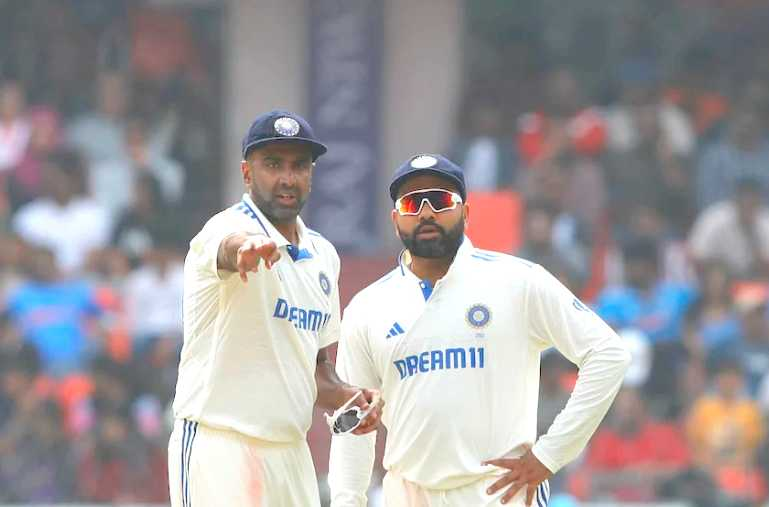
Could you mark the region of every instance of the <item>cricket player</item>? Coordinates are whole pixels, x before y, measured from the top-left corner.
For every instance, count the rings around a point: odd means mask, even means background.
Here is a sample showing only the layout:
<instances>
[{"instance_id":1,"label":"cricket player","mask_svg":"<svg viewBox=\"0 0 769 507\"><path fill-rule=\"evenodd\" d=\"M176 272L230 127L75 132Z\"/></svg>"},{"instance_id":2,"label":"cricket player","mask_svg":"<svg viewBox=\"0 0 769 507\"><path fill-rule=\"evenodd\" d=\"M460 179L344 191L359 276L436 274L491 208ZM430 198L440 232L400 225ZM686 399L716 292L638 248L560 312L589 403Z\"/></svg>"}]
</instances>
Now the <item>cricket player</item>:
<instances>
[{"instance_id":1,"label":"cricket player","mask_svg":"<svg viewBox=\"0 0 769 507\"><path fill-rule=\"evenodd\" d=\"M395 203L391 221L405 248L395 269L356 295L344 312L336 369L344 380L380 391L387 403L381 416L387 431L384 465L387 471L382 483L386 507L488 506L501 504L546 506L550 490L547 480L581 451L607 411L618 390L631 357L617 334L542 267L516 257L474 248L463 232L470 214L462 169L441 155L422 155L412 158L396 171L389 190ZM374 456L375 434L359 438L332 437L329 478L333 507L365 507ZM545 435L535 439L541 352L553 346L580 368L579 379L568 403Z\"/></svg>"},{"instance_id":2,"label":"cricket player","mask_svg":"<svg viewBox=\"0 0 769 507\"><path fill-rule=\"evenodd\" d=\"M184 338L173 410L176 422L169 444L169 476L172 507L286 507L319 505L318 483L305 437L311 423L314 403L333 410L362 391L339 381L324 349L339 338L339 258L332 244L306 226L298 215L308 196L315 159L327 151L325 146L317 141L309 124L301 116L285 111L272 111L256 118L243 140L241 171L246 190L241 201L212 217L192 240L185 262L184 299ZM373 430L379 416L375 409L354 432L360 434ZM365 390L356 402L364 410L376 393Z\"/></svg>"}]
</instances>

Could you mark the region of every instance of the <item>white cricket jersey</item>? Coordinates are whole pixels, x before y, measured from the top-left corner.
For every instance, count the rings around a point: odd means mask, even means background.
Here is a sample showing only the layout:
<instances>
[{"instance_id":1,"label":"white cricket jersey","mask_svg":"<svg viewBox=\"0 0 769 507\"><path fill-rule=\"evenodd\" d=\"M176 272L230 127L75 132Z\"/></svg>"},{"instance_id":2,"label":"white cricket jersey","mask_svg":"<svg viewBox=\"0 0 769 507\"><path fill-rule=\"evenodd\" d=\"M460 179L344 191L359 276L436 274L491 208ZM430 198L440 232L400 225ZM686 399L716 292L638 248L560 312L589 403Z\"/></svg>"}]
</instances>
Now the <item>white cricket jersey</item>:
<instances>
[{"instance_id":1,"label":"white cricket jersey","mask_svg":"<svg viewBox=\"0 0 769 507\"><path fill-rule=\"evenodd\" d=\"M299 245L291 245L265 217L246 194L241 202L211 218L193 239L185 261L184 298L184 341L173 408L175 417L191 420L216 428L229 429L267 441L290 442L304 439L311 424L312 412L317 392L314 375L318 350L336 341L339 333L339 299L338 284L340 261L335 248L317 233L306 228L298 217ZM261 264L258 273L248 273L248 282L244 283L236 272L217 270L217 255L220 244L225 237L238 232L265 233L279 246L281 258L269 271Z\"/></svg>"},{"instance_id":2,"label":"white cricket jersey","mask_svg":"<svg viewBox=\"0 0 769 507\"><path fill-rule=\"evenodd\" d=\"M525 445L532 445L535 456L554 473L579 453L607 411L631 358L616 333L542 267L512 256L476 249L466 237L446 275L431 289L428 281L421 281L408 269L404 254L396 269L358 294L345 310L336 365L341 378L355 385L381 389L384 401L383 422L387 429L384 468L428 489L450 489L467 485L494 472L494 468L481 466L482 460L523 454ZM374 437L333 437L329 480L334 506L364 506L374 455ZM558 416L547 434L535 442L541 351L553 346L581 368L578 384L565 410Z\"/></svg>"}]
</instances>

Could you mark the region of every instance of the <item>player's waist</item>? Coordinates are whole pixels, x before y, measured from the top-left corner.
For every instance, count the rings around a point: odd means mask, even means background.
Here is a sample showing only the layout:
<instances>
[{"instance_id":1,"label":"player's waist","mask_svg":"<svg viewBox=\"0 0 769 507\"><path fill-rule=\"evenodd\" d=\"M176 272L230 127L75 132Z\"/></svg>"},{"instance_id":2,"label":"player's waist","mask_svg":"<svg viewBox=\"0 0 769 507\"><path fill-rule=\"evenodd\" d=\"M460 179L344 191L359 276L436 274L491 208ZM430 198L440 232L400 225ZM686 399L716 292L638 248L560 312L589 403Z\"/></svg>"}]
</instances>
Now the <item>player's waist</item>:
<instances>
[{"instance_id":1,"label":"player's waist","mask_svg":"<svg viewBox=\"0 0 769 507\"><path fill-rule=\"evenodd\" d=\"M507 452L483 457L472 457L467 453L455 457L443 456L438 460L415 461L404 457L393 459L386 451L385 458L385 467L388 472L426 490L439 491L451 490L466 487L479 482L484 482L504 474L505 470L493 466L480 464L483 460L502 457L507 458L518 458L525 452L526 444L522 444ZM426 456L434 455L434 453L427 452Z\"/></svg>"},{"instance_id":2,"label":"player's waist","mask_svg":"<svg viewBox=\"0 0 769 507\"><path fill-rule=\"evenodd\" d=\"M407 470L402 471L394 469L390 469L386 471L388 475L416 488L431 492L442 492L475 486L484 488L505 472L498 470L491 470L483 472L459 474L441 477L431 477L416 473L411 473Z\"/></svg>"},{"instance_id":3,"label":"player's waist","mask_svg":"<svg viewBox=\"0 0 769 507\"><path fill-rule=\"evenodd\" d=\"M247 429L236 429L229 426L212 424L205 422L195 421L183 418L175 419L174 426L174 432L188 433L192 432L204 435L210 439L216 439L240 442L250 447L269 448L293 448L306 442L304 435L297 438L291 438L286 434L287 439L282 435L271 434L261 431L255 431Z\"/></svg>"}]
</instances>

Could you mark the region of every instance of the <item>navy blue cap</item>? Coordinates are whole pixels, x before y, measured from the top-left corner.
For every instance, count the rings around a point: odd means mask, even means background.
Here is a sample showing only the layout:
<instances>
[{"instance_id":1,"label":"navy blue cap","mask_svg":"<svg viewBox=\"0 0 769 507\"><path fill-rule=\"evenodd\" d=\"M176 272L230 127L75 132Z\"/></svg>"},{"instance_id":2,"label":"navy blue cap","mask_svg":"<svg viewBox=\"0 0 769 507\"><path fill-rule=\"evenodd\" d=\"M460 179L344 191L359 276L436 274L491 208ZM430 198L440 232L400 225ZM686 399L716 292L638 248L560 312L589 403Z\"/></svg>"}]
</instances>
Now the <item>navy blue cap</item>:
<instances>
[{"instance_id":1,"label":"navy blue cap","mask_svg":"<svg viewBox=\"0 0 769 507\"><path fill-rule=\"evenodd\" d=\"M311 127L305 119L294 113L283 110L274 110L258 116L251 125L242 142L242 155L244 160L250 149L277 141L294 141L307 143L311 149L313 160L327 152L327 147L317 140Z\"/></svg>"},{"instance_id":2,"label":"navy blue cap","mask_svg":"<svg viewBox=\"0 0 769 507\"><path fill-rule=\"evenodd\" d=\"M399 189L408 177L420 174L433 174L445 177L456 185L458 191L464 202L466 199L466 191L464 175L462 168L442 155L434 154L420 154L411 158L399 167L394 174L389 189L391 198L395 201Z\"/></svg>"}]
</instances>

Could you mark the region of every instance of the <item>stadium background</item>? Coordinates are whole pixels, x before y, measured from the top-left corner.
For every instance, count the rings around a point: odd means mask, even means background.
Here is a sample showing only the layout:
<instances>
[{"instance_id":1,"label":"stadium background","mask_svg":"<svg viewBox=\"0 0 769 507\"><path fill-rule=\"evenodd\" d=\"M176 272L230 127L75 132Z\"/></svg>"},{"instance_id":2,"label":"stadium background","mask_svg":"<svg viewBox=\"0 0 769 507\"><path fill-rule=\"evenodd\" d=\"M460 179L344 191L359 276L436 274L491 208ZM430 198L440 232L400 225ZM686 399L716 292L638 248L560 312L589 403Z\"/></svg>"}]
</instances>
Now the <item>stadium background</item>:
<instances>
[{"instance_id":1,"label":"stadium background","mask_svg":"<svg viewBox=\"0 0 769 507\"><path fill-rule=\"evenodd\" d=\"M387 178L396 165L416 152L445 152L466 168L474 207L470 235L481 246L505 250L545 264L620 332L634 350L634 364L614 408L581 458L556 476L552 505L766 505L769 476L769 334L766 279L769 272L769 139L769 4L761 0L515 0L283 0L152 0L0 0L0 505L165 503L165 452L180 336L181 265L186 243L207 217L240 195L238 141L256 113L280 106L306 114L331 149L317 168L307 220L336 243L343 257L342 296L344 300L390 267L398 247L388 222ZM573 368L552 352L543 361L539 427L543 431L562 406L576 375ZM328 431L317 421L309 436L322 485L327 467Z\"/></svg>"}]
</instances>

